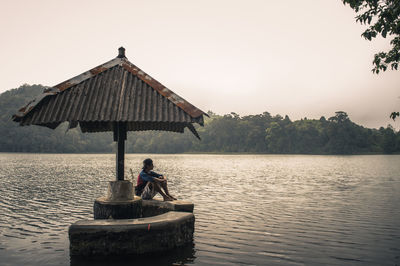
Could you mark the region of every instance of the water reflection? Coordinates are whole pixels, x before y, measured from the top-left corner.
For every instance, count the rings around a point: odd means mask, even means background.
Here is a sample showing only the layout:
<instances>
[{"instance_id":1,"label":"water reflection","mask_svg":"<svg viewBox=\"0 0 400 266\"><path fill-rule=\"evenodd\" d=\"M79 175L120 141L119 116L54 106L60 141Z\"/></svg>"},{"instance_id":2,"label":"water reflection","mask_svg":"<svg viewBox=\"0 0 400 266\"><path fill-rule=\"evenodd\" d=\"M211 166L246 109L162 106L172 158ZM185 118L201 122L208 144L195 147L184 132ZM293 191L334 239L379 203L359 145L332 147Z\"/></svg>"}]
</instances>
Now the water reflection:
<instances>
[{"instance_id":1,"label":"water reflection","mask_svg":"<svg viewBox=\"0 0 400 266\"><path fill-rule=\"evenodd\" d=\"M162 265L185 265L194 263L195 259L195 251L194 244L193 242L183 246L166 252L150 254L138 256L116 256L98 257L100 256L92 257L88 257L70 256L70 266L104 266L108 265L119 266L146 265L153 265L157 266Z\"/></svg>"}]
</instances>

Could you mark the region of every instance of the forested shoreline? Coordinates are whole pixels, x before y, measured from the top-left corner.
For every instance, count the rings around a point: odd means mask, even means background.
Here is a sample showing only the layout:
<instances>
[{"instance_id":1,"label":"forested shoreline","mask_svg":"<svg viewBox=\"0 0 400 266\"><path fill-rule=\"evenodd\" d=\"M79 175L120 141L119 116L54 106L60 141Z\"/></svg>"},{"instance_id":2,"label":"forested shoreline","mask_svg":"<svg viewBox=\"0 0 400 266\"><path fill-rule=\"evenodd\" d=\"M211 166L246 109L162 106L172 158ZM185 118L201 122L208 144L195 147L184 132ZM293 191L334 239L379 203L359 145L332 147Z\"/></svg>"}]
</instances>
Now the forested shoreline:
<instances>
[{"instance_id":1,"label":"forested shoreline","mask_svg":"<svg viewBox=\"0 0 400 266\"><path fill-rule=\"evenodd\" d=\"M183 134L167 132L150 131L142 132L129 132L126 147L128 153L254 153L279 154L387 154L400 152L400 134L390 126L373 129L365 128L352 122L345 112L339 111L327 118L291 120L288 116L277 115L273 116L267 112L255 115L241 116L235 113L219 115L209 111L210 118L206 118L204 127L196 127L202 140L198 140L187 129ZM41 93L45 87L40 85L24 85L18 88L10 90L0 94L0 152L89 153L106 153L113 152L115 147L111 133L81 133L79 129L67 130L67 123L61 124L56 130L35 126L21 127L11 120L11 116L21 107Z\"/></svg>"}]
</instances>

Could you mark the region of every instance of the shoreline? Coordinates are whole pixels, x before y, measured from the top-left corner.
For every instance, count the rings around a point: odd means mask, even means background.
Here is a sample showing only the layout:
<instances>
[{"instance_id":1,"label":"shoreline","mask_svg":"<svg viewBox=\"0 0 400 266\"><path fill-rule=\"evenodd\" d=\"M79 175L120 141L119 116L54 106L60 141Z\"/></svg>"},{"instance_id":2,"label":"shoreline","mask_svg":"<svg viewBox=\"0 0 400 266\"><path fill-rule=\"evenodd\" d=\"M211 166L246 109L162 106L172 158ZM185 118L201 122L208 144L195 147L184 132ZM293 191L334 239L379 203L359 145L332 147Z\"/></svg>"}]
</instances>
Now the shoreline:
<instances>
[{"instance_id":1,"label":"shoreline","mask_svg":"<svg viewBox=\"0 0 400 266\"><path fill-rule=\"evenodd\" d=\"M266 153L244 152L195 152L173 153L163 153L141 152L136 153L125 153L125 155L134 154L141 154L164 155L300 155L305 156L303 155L318 156L344 156L367 155L400 155L400 152L390 153L391 154L381 153L376 153L372 152L364 153L342 154L317 153ZM102 153L94 152L79 153L57 152L14 152L0 151L0 154L67 154L65 155L74 154L110 154L115 155L115 152L100 152Z\"/></svg>"}]
</instances>

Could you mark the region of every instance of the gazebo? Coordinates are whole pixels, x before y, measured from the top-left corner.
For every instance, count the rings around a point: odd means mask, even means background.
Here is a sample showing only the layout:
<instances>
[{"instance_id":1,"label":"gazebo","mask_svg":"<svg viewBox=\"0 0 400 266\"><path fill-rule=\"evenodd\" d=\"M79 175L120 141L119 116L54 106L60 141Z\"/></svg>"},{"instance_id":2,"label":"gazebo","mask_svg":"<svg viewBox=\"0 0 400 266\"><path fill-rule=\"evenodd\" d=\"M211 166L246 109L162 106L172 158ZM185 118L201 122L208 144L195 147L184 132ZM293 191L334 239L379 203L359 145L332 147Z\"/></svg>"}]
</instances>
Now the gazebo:
<instances>
[{"instance_id":1,"label":"gazebo","mask_svg":"<svg viewBox=\"0 0 400 266\"><path fill-rule=\"evenodd\" d=\"M128 131L158 130L182 133L187 127L197 138L201 139L192 124L196 123L203 126L203 115L208 115L167 88L126 59L124 47L120 47L117 57L101 65L46 90L40 98L32 101L22 108L13 116L13 120L22 126L37 125L54 129L64 122L69 122L69 128L80 127L82 132L99 132L112 131L117 144L116 155L116 180L109 182L107 197L96 198L94 205L94 220L85 220L79 221L70 226L69 231L71 255L110 254L141 254L151 251L164 250L180 246L192 241L194 226L193 203L178 201L171 202L145 201L133 194L133 184L128 180L124 180L124 165L125 143Z\"/></svg>"},{"instance_id":2,"label":"gazebo","mask_svg":"<svg viewBox=\"0 0 400 266\"><path fill-rule=\"evenodd\" d=\"M127 137L127 131L160 130L183 133L187 127L197 138L201 139L192 124L197 123L203 127L203 115L208 115L167 88L136 66L129 62L125 55L125 49L120 46L118 56L103 64L46 90L40 98L32 101L22 108L13 117L13 121L18 122L21 126L30 125L37 125L54 129L64 122L69 122L69 129L79 126L82 132L95 132L114 131L114 139L117 143L116 180L124 180L124 165L125 141Z\"/></svg>"}]
</instances>

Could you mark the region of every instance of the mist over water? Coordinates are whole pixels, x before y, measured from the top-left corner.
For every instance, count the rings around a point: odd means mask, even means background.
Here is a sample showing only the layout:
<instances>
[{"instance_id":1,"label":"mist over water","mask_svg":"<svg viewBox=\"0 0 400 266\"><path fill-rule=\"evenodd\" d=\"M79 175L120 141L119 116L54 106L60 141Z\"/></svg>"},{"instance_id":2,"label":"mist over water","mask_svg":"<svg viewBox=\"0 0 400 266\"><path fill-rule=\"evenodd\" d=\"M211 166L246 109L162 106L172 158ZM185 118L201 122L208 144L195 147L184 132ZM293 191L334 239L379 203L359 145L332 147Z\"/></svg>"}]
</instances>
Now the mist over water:
<instances>
[{"instance_id":1,"label":"mist over water","mask_svg":"<svg viewBox=\"0 0 400 266\"><path fill-rule=\"evenodd\" d=\"M352 265L395 265L400 263L400 155L356 156L253 155L149 155L154 161L155 171L166 174L173 195L195 203L195 226L194 245L158 258L145 258L147 262L159 265L177 263L204 265L217 264L272 265L276 264L293 265L303 264ZM0 158L0 265L82 265L92 263L74 258L70 260L69 251L68 226L79 219L93 219L93 199L105 194L108 180L114 180L115 158L114 154L11 154L1 153ZM135 181L141 167L141 163L148 155L128 154L126 160L126 172L130 180L129 168L133 169ZM131 265L134 261L126 259L114 264ZM103 262L93 262L94 266Z\"/></svg>"}]
</instances>

